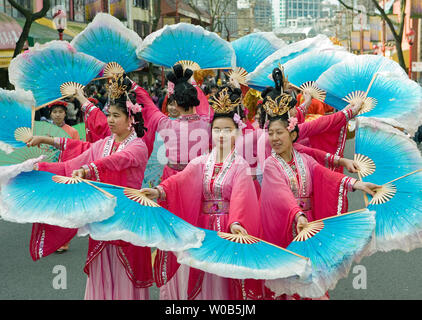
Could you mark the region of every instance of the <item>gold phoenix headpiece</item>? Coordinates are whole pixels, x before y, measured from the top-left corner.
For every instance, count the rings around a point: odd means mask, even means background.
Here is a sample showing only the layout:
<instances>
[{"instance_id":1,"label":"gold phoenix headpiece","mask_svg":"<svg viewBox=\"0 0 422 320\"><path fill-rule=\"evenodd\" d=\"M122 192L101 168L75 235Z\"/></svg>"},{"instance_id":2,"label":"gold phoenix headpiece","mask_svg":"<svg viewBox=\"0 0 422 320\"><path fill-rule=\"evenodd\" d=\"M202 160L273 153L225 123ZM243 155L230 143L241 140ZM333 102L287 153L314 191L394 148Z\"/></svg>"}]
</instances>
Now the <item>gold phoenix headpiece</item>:
<instances>
[{"instance_id":1,"label":"gold phoenix headpiece","mask_svg":"<svg viewBox=\"0 0 422 320\"><path fill-rule=\"evenodd\" d=\"M123 84L123 74L117 74L110 78L109 80L107 85L106 83L106 88L108 92L108 95L111 100L114 100L120 98L126 92L127 86Z\"/></svg>"},{"instance_id":2,"label":"gold phoenix headpiece","mask_svg":"<svg viewBox=\"0 0 422 320\"><path fill-rule=\"evenodd\" d=\"M230 98L230 94L228 92L228 88L225 88L222 90L217 94L213 96L209 99L209 103L216 113L229 113L234 110L234 108L238 107L240 105L241 99L240 97L233 102L232 102Z\"/></svg>"},{"instance_id":3,"label":"gold phoenix headpiece","mask_svg":"<svg viewBox=\"0 0 422 320\"><path fill-rule=\"evenodd\" d=\"M263 105L263 107L267 114L272 117L279 116L283 115L284 114L290 110L290 105L289 105L292 100L292 96L289 95L289 94L283 93L274 100L269 96L266 97L266 101ZM276 101L279 99L279 100L278 104Z\"/></svg>"}]
</instances>

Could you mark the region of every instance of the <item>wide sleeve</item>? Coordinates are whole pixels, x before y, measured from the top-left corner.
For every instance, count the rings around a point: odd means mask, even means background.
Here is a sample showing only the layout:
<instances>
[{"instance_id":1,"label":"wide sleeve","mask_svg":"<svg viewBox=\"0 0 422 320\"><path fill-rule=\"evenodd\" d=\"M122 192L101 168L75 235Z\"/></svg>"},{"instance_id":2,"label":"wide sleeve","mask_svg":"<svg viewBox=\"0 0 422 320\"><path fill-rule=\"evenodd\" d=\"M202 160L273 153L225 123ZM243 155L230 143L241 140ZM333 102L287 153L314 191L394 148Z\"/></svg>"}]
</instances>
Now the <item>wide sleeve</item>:
<instances>
[{"instance_id":1,"label":"wide sleeve","mask_svg":"<svg viewBox=\"0 0 422 320\"><path fill-rule=\"evenodd\" d=\"M201 208L202 193L203 187L202 188L203 171L202 173L204 156L200 157L196 158L189 162L185 169L170 177L163 181L157 188L162 192L163 196L162 200L166 201L168 208L168 210L186 221L194 225L197 225L198 214Z\"/></svg>"},{"instance_id":2,"label":"wide sleeve","mask_svg":"<svg viewBox=\"0 0 422 320\"><path fill-rule=\"evenodd\" d=\"M316 148L313 148L305 146L299 143L294 143L293 145L296 150L301 153L304 153L310 156L314 159L321 165L327 168L336 168L337 166L336 162L337 163L340 157Z\"/></svg>"},{"instance_id":3,"label":"wide sleeve","mask_svg":"<svg viewBox=\"0 0 422 320\"><path fill-rule=\"evenodd\" d=\"M82 105L81 108L83 115L85 126L86 134L86 138L88 142L95 142L110 136L111 132L107 122L107 118L105 114L97 107L93 104L88 101Z\"/></svg>"},{"instance_id":4,"label":"wide sleeve","mask_svg":"<svg viewBox=\"0 0 422 320\"><path fill-rule=\"evenodd\" d=\"M356 179L328 169L318 164L312 159L314 161L308 161L309 166L312 178L313 192L313 208L312 212L313 216L311 220L317 220L346 212L348 208L347 192L353 191L353 186L356 181Z\"/></svg>"},{"instance_id":5,"label":"wide sleeve","mask_svg":"<svg viewBox=\"0 0 422 320\"><path fill-rule=\"evenodd\" d=\"M198 94L198 99L201 103L196 107L195 112L201 116L205 116L208 121L211 121L212 117L213 117L214 113L213 109L209 106L208 98L207 97L199 86L195 86L196 89Z\"/></svg>"},{"instance_id":6,"label":"wide sleeve","mask_svg":"<svg viewBox=\"0 0 422 320\"><path fill-rule=\"evenodd\" d=\"M62 162L67 161L74 158L78 156L84 152L88 149L89 149L92 144L93 143L83 141L81 140L77 140L66 138L55 138L58 139L57 144L58 148L60 151L59 162Z\"/></svg>"},{"instance_id":7,"label":"wide sleeve","mask_svg":"<svg viewBox=\"0 0 422 320\"><path fill-rule=\"evenodd\" d=\"M248 172L248 165L245 163L240 165L236 169L236 173L233 179L232 192L231 191L230 201L229 218L226 232L230 233L230 225L235 222L237 222L245 228L249 234L256 236L260 236L261 230L261 225L258 201L252 177Z\"/></svg>"},{"instance_id":8,"label":"wide sleeve","mask_svg":"<svg viewBox=\"0 0 422 320\"><path fill-rule=\"evenodd\" d=\"M143 105L142 111L143 117L145 121L146 126L150 131L150 128L156 128L161 119L168 117L161 112L157 106L156 106L146 90L139 86L134 85L136 88L135 93L136 91L137 102Z\"/></svg>"},{"instance_id":9,"label":"wide sleeve","mask_svg":"<svg viewBox=\"0 0 422 320\"><path fill-rule=\"evenodd\" d=\"M136 97L137 103L143 105L142 111L142 115L144 120L144 124L147 129L146 133L142 138L146 145L148 149L148 157L150 157L153 151L155 138L156 137L155 133L159 130L157 125L162 121L170 121L166 115L160 111L154 103L146 90L138 85L134 82L132 82L132 88L136 93Z\"/></svg>"},{"instance_id":10,"label":"wide sleeve","mask_svg":"<svg viewBox=\"0 0 422 320\"><path fill-rule=\"evenodd\" d=\"M147 159L147 150L146 146L142 141L138 142L135 140L122 150L105 157L96 160L86 164L90 172L89 178L98 181L107 181L106 177L113 173L119 172L127 169L145 166Z\"/></svg>"},{"instance_id":11,"label":"wide sleeve","mask_svg":"<svg viewBox=\"0 0 422 320\"><path fill-rule=\"evenodd\" d=\"M89 163L93 161L94 157L94 150L98 148L99 144L101 144L101 140L91 145L91 147L86 150L81 154L70 160L62 162L53 163L49 163L43 162L38 164L38 169L42 171L47 171L56 174L66 176L71 176L73 170L79 169L84 165ZM68 140L73 142L76 140L68 139ZM86 142L84 145L86 146Z\"/></svg>"},{"instance_id":12,"label":"wide sleeve","mask_svg":"<svg viewBox=\"0 0 422 320\"><path fill-rule=\"evenodd\" d=\"M329 132L335 132L339 131L347 124L348 120L352 118L352 111L349 109L329 115L318 118L312 121L306 122L299 124L299 139L301 140L313 136Z\"/></svg>"},{"instance_id":13,"label":"wide sleeve","mask_svg":"<svg viewBox=\"0 0 422 320\"><path fill-rule=\"evenodd\" d=\"M262 239L285 248L292 241L295 230L293 229L296 216L301 210L291 190L287 178L270 157L265 163L261 191L260 207L262 224Z\"/></svg>"}]
</instances>

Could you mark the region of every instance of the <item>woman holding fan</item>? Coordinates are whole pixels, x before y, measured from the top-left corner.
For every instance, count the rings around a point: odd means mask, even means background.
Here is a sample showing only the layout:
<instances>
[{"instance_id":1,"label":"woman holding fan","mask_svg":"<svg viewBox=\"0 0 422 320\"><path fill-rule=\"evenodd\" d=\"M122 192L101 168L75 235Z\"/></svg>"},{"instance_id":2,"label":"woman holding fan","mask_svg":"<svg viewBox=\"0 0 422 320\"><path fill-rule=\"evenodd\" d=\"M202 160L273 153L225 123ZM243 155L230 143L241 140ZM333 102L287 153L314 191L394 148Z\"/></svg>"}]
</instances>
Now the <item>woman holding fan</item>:
<instances>
[{"instance_id":1,"label":"woman holding fan","mask_svg":"<svg viewBox=\"0 0 422 320\"><path fill-rule=\"evenodd\" d=\"M374 184L363 182L330 170L320 165L311 157L296 150L293 144L300 135L296 118L290 116L289 110L295 106L295 102L290 95L282 93L276 81L276 88L267 88L263 93L264 100L263 105L269 121L267 127L269 140L272 150L271 155L265 160L262 185L261 202L261 212L263 228L263 239L282 247L287 247L293 239L296 234L306 227L307 222L342 213L346 211L347 191L360 190L373 195L378 186ZM271 293L267 292L269 298L275 298Z\"/></svg>"},{"instance_id":2,"label":"woman holding fan","mask_svg":"<svg viewBox=\"0 0 422 320\"><path fill-rule=\"evenodd\" d=\"M160 185L153 189L147 188L141 190L151 199L167 200L169 210L188 222L196 226L208 229L236 234L240 233L258 236L260 232L260 220L258 208L258 202L252 177L248 172L249 164L235 151L235 140L242 126L241 119L243 115L239 114L241 93L240 89L232 89L228 87L221 89L209 102L214 110L214 116L212 120L212 139L214 146L210 153L196 158L189 162L185 169L163 181ZM215 299L220 300L245 298L248 294L253 295L258 293L241 292L241 283L230 279L224 278L182 265L178 265L173 254L166 252L161 252L162 257L158 260L160 264L156 269L160 271L159 278L161 286L160 295L161 299Z\"/></svg>"},{"instance_id":3,"label":"woman holding fan","mask_svg":"<svg viewBox=\"0 0 422 320\"><path fill-rule=\"evenodd\" d=\"M128 93L123 78L119 78L109 95L111 99L109 113L107 120L111 136L93 143L83 143L84 152L73 159L59 163L41 163L37 165L38 169L69 177L77 177L140 189L142 182L145 168L148 158L148 150L142 139L146 129L144 125L141 108ZM138 247L123 241L96 241L90 238L87 258L84 270L88 275L85 299L149 299L148 287L153 283L151 263L151 251L149 247ZM73 149L71 148L81 149L81 142L76 142L70 139L42 137L34 136L28 143L29 147L44 143L54 145L62 150ZM43 246L50 241L57 241L61 239L47 239L44 234L39 234L34 237L40 241L33 241L37 248L32 248L43 255Z\"/></svg>"}]
</instances>

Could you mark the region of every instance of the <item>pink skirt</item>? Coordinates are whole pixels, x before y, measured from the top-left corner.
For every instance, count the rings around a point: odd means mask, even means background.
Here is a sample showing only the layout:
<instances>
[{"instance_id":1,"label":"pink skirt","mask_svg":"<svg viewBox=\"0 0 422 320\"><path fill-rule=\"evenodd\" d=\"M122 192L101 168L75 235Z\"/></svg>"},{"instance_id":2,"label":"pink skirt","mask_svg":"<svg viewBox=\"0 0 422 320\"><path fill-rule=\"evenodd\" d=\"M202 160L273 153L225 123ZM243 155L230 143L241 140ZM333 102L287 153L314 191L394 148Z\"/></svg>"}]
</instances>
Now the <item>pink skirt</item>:
<instances>
[{"instance_id":1,"label":"pink skirt","mask_svg":"<svg viewBox=\"0 0 422 320\"><path fill-rule=\"evenodd\" d=\"M149 288L136 288L127 275L123 265L118 258L117 247L111 244L107 244L101 252L89 265L89 274L87 281L85 295L85 300L149 300Z\"/></svg>"},{"instance_id":2,"label":"pink skirt","mask_svg":"<svg viewBox=\"0 0 422 320\"><path fill-rule=\"evenodd\" d=\"M180 265L176 273L171 280L160 288L160 300L187 300L188 285L189 279L189 273L190 267L185 265ZM205 273L201 291L194 300L229 300L229 279L220 277L216 275L208 273Z\"/></svg>"}]
</instances>

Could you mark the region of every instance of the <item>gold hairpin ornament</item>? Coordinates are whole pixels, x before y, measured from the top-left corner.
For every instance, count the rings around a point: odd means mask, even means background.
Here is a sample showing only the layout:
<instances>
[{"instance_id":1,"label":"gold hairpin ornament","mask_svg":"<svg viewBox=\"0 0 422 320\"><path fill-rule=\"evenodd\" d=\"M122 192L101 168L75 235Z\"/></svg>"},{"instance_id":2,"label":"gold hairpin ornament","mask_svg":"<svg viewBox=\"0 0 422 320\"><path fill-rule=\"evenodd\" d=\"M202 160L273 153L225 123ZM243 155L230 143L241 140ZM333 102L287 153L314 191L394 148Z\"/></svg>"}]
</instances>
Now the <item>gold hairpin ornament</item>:
<instances>
[{"instance_id":1,"label":"gold hairpin ornament","mask_svg":"<svg viewBox=\"0 0 422 320\"><path fill-rule=\"evenodd\" d=\"M230 96L228 92L228 88L224 88L224 89L219 92L219 93L215 95L210 98L209 103L216 113L229 113L234 110L237 106L239 106L241 99L240 97L233 102L231 101Z\"/></svg>"},{"instance_id":2,"label":"gold hairpin ornament","mask_svg":"<svg viewBox=\"0 0 422 320\"><path fill-rule=\"evenodd\" d=\"M126 93L127 86L123 84L123 74L116 74L107 82L106 87L109 96L112 100L120 98L122 95Z\"/></svg>"},{"instance_id":3,"label":"gold hairpin ornament","mask_svg":"<svg viewBox=\"0 0 422 320\"><path fill-rule=\"evenodd\" d=\"M266 97L266 101L263 105L263 107L267 114L272 117L277 116L283 115L284 114L290 110L290 105L289 105L292 100L292 98L290 95L283 93L274 100L270 97L268 96ZM277 104L277 99L279 99L279 101Z\"/></svg>"}]
</instances>

